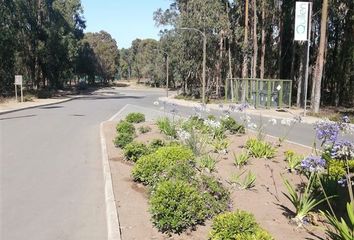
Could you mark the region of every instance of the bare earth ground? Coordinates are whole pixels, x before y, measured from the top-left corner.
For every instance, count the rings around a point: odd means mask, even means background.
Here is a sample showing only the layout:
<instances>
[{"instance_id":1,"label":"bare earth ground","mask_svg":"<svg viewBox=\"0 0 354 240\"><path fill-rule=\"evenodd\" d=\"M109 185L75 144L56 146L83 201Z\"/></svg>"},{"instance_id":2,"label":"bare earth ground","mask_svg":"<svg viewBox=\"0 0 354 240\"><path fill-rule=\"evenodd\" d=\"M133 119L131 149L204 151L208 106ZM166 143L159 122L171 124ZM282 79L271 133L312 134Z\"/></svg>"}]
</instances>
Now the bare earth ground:
<instances>
[{"instance_id":1,"label":"bare earth ground","mask_svg":"<svg viewBox=\"0 0 354 240\"><path fill-rule=\"evenodd\" d=\"M285 143L278 150L277 155L273 160L257 159L251 159L250 163L242 170L238 170L233 164L232 152L240 152L242 145L252 134L242 136L231 136L229 149L229 153L225 155L214 156L218 161L216 175L222 179L227 187L231 190L231 196L233 205L232 210L241 209L248 211L254 214L260 225L272 234L276 240L286 240L319 239L315 236L323 237L324 227L320 222L320 226L308 225L303 229L289 223L289 211L284 210L284 206L288 209L293 210L292 206L282 193L286 191L282 182L281 174L293 183L300 183L300 178L297 174L287 172L283 152L290 149L296 152L304 155L310 153L311 149L292 144ZM206 221L205 226L197 226L196 230L189 231L180 235L168 236L159 232L152 224L150 220L150 215L148 211L148 193L147 188L139 184L133 182L130 173L133 165L125 161L121 150L115 147L113 143L116 134L115 127L117 122L105 122L104 129L112 174L113 187L116 200L121 228L122 239L132 240L155 239L161 240L168 239L180 240L185 239L207 239L210 229L211 221ZM235 187L230 186L227 181L233 173L237 173L250 169L257 175L256 186L253 190L239 190ZM164 138L153 124L146 123L142 125L151 125L152 132L140 135L135 140L146 143L155 138ZM275 141L269 137L268 141Z\"/></svg>"}]
</instances>

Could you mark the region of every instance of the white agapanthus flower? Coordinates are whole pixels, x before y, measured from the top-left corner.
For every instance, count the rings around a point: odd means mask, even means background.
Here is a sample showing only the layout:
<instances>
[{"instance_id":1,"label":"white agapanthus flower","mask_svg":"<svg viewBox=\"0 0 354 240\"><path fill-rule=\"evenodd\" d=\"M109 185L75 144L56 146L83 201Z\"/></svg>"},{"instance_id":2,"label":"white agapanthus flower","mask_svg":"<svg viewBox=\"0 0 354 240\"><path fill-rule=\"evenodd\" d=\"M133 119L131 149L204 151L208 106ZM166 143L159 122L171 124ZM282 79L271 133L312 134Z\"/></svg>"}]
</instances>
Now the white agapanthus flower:
<instances>
[{"instance_id":1,"label":"white agapanthus flower","mask_svg":"<svg viewBox=\"0 0 354 240\"><path fill-rule=\"evenodd\" d=\"M218 121L217 121L210 119L205 119L204 121L204 125L205 125L212 128L219 128L221 127L221 123Z\"/></svg>"},{"instance_id":2,"label":"white agapanthus flower","mask_svg":"<svg viewBox=\"0 0 354 240\"><path fill-rule=\"evenodd\" d=\"M190 139L191 136L190 133L182 129L179 129L177 132L177 134L178 138L182 141L188 141L186 140Z\"/></svg>"},{"instance_id":3,"label":"white agapanthus flower","mask_svg":"<svg viewBox=\"0 0 354 240\"><path fill-rule=\"evenodd\" d=\"M251 117L247 115L243 116L240 118L240 119L245 122L250 123L251 119Z\"/></svg>"},{"instance_id":4,"label":"white agapanthus flower","mask_svg":"<svg viewBox=\"0 0 354 240\"><path fill-rule=\"evenodd\" d=\"M281 120L281 124L284 125L289 126L294 123L295 120L294 119L286 118Z\"/></svg>"},{"instance_id":5,"label":"white agapanthus flower","mask_svg":"<svg viewBox=\"0 0 354 240\"><path fill-rule=\"evenodd\" d=\"M257 124L253 123L249 123L248 126L248 128L253 129L257 129Z\"/></svg>"}]
</instances>

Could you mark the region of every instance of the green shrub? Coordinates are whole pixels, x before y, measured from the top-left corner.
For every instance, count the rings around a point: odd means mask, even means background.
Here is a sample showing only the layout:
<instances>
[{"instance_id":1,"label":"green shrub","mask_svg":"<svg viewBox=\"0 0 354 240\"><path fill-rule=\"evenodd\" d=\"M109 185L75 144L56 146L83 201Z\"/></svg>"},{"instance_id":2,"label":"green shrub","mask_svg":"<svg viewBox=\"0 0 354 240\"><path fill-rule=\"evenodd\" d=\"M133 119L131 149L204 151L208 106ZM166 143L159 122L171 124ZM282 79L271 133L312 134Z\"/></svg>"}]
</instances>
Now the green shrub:
<instances>
[{"instance_id":1,"label":"green shrub","mask_svg":"<svg viewBox=\"0 0 354 240\"><path fill-rule=\"evenodd\" d=\"M214 171L216 166L216 160L209 155L204 155L198 159L198 164L201 169L204 170L204 169L208 171L209 173Z\"/></svg>"},{"instance_id":2,"label":"green shrub","mask_svg":"<svg viewBox=\"0 0 354 240\"><path fill-rule=\"evenodd\" d=\"M135 128L133 124L126 121L121 121L117 124L116 128L117 132L123 134L128 134L132 135L135 134Z\"/></svg>"},{"instance_id":3,"label":"green shrub","mask_svg":"<svg viewBox=\"0 0 354 240\"><path fill-rule=\"evenodd\" d=\"M199 192L201 192L206 206L206 210L209 218L210 217L215 216L215 215L225 211L229 208L228 207L230 200L230 194L228 190L223 186L223 184L214 177L213 176L201 175L199 180L198 185Z\"/></svg>"},{"instance_id":4,"label":"green shrub","mask_svg":"<svg viewBox=\"0 0 354 240\"><path fill-rule=\"evenodd\" d=\"M244 134L245 132L245 127L242 125L237 123L235 119L231 117L221 118L221 124L223 128L227 130L232 134L240 134L240 133Z\"/></svg>"},{"instance_id":5,"label":"green shrub","mask_svg":"<svg viewBox=\"0 0 354 240\"><path fill-rule=\"evenodd\" d=\"M174 146L168 146L159 148L156 152L150 154L142 157L137 161L132 171L132 175L135 181L139 181L150 186L155 184L164 177L173 175L173 171L177 171L175 168L181 167L179 168L186 170L186 166L194 164L194 156L191 150L183 146L178 145ZM180 163L183 167L179 166ZM177 172L174 174L178 174Z\"/></svg>"},{"instance_id":6,"label":"green shrub","mask_svg":"<svg viewBox=\"0 0 354 240\"><path fill-rule=\"evenodd\" d=\"M243 171L243 172L239 174L235 174L231 176L230 181L231 183L236 184L238 185L240 189L250 189L254 187L255 187L256 177L256 175L250 171L241 179L241 176L247 171Z\"/></svg>"},{"instance_id":7,"label":"green shrub","mask_svg":"<svg viewBox=\"0 0 354 240\"><path fill-rule=\"evenodd\" d=\"M140 123L145 121L145 115L142 113L129 113L126 117L126 121L132 123Z\"/></svg>"},{"instance_id":8,"label":"green shrub","mask_svg":"<svg viewBox=\"0 0 354 240\"><path fill-rule=\"evenodd\" d=\"M142 127L138 127L140 128L138 129L141 134L143 134L147 133L151 131L151 127L147 126L140 126Z\"/></svg>"},{"instance_id":9,"label":"green shrub","mask_svg":"<svg viewBox=\"0 0 354 240\"><path fill-rule=\"evenodd\" d=\"M229 141L227 139L221 138L215 138L212 142L211 144L213 148L214 152L220 153L219 152L223 151L227 152L227 149L229 145Z\"/></svg>"},{"instance_id":10,"label":"green shrub","mask_svg":"<svg viewBox=\"0 0 354 240\"><path fill-rule=\"evenodd\" d=\"M161 133L165 133L164 134L173 138L176 138L177 134L176 124L170 121L170 119L166 117L162 118L157 121L157 125Z\"/></svg>"},{"instance_id":11,"label":"green shrub","mask_svg":"<svg viewBox=\"0 0 354 240\"><path fill-rule=\"evenodd\" d=\"M160 231L170 233L179 233L186 229L204 221L206 217L206 210L203 198L202 197L196 188L183 181L163 181L158 184L150 199L150 208L149 210L152 215L152 219L153 223Z\"/></svg>"},{"instance_id":12,"label":"green shrub","mask_svg":"<svg viewBox=\"0 0 354 240\"><path fill-rule=\"evenodd\" d=\"M127 160L135 162L142 156L148 154L148 147L143 143L135 142L131 142L124 147L124 156L125 156Z\"/></svg>"},{"instance_id":13,"label":"green shrub","mask_svg":"<svg viewBox=\"0 0 354 240\"><path fill-rule=\"evenodd\" d=\"M47 89L42 89L37 92L37 97L40 99L44 99L51 98L53 95L51 91Z\"/></svg>"},{"instance_id":14,"label":"green shrub","mask_svg":"<svg viewBox=\"0 0 354 240\"><path fill-rule=\"evenodd\" d=\"M197 116L193 116L188 119L189 120L184 121L182 125L182 129L186 130L187 131L191 131L193 129L202 130L205 126L204 127L204 122L203 118L201 118Z\"/></svg>"},{"instance_id":15,"label":"green shrub","mask_svg":"<svg viewBox=\"0 0 354 240\"><path fill-rule=\"evenodd\" d=\"M234 164L239 168L240 168L245 165L246 165L249 159L249 153L247 152L241 152L241 153L237 155L234 152L233 154L234 160Z\"/></svg>"},{"instance_id":16,"label":"green shrub","mask_svg":"<svg viewBox=\"0 0 354 240\"><path fill-rule=\"evenodd\" d=\"M132 134L128 133L118 133L118 134L115 139L114 142L115 146L118 147L123 148L127 145L132 142L134 138Z\"/></svg>"},{"instance_id":17,"label":"green shrub","mask_svg":"<svg viewBox=\"0 0 354 240\"><path fill-rule=\"evenodd\" d=\"M166 145L166 143L161 139L153 139L150 143L148 147L149 148L149 152L153 153L154 152L158 149Z\"/></svg>"},{"instance_id":18,"label":"green shrub","mask_svg":"<svg viewBox=\"0 0 354 240\"><path fill-rule=\"evenodd\" d=\"M253 157L260 158L267 158L269 159L274 157L277 150L268 143L267 142L256 139L248 139L246 143L246 148L249 149L250 153Z\"/></svg>"},{"instance_id":19,"label":"green shrub","mask_svg":"<svg viewBox=\"0 0 354 240\"><path fill-rule=\"evenodd\" d=\"M216 216L213 221L212 225L212 229L209 235L211 240L274 240L271 236L258 225L253 215L244 211L238 210L234 212L229 212Z\"/></svg>"},{"instance_id":20,"label":"green shrub","mask_svg":"<svg viewBox=\"0 0 354 240\"><path fill-rule=\"evenodd\" d=\"M291 172L295 170L298 170L300 166L301 162L304 158L304 156L296 154L294 151L289 150L285 152L285 160L287 161L288 165L288 170Z\"/></svg>"}]
</instances>

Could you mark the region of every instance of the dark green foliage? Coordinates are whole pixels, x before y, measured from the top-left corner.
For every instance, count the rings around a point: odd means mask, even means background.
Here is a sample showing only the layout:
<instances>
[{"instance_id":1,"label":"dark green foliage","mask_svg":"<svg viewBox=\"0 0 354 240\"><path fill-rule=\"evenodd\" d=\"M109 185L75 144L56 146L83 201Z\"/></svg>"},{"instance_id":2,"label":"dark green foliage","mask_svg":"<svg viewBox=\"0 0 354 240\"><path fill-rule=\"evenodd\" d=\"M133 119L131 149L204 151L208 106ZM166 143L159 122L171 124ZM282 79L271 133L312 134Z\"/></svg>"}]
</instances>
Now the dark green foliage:
<instances>
[{"instance_id":1,"label":"dark green foliage","mask_svg":"<svg viewBox=\"0 0 354 240\"><path fill-rule=\"evenodd\" d=\"M132 134L128 133L118 133L118 134L115 139L114 142L115 146L118 147L123 148L127 145L132 142L134 138Z\"/></svg>"},{"instance_id":2,"label":"dark green foliage","mask_svg":"<svg viewBox=\"0 0 354 240\"><path fill-rule=\"evenodd\" d=\"M135 134L135 128L133 124L126 121L120 121L117 125L116 127L117 133L123 134L124 133L131 134L131 135Z\"/></svg>"},{"instance_id":3,"label":"dark green foliage","mask_svg":"<svg viewBox=\"0 0 354 240\"><path fill-rule=\"evenodd\" d=\"M127 160L135 162L142 156L148 154L148 148L144 143L136 142L133 141L125 146L124 149L124 154Z\"/></svg>"},{"instance_id":4,"label":"dark green foliage","mask_svg":"<svg viewBox=\"0 0 354 240\"><path fill-rule=\"evenodd\" d=\"M273 158L275 155L276 151L277 150L273 147L267 142L256 139L248 139L246 143L246 148L249 149L250 155L257 158Z\"/></svg>"},{"instance_id":5,"label":"dark green foliage","mask_svg":"<svg viewBox=\"0 0 354 240\"><path fill-rule=\"evenodd\" d=\"M149 146L149 150L152 154L154 152L161 147L165 146L167 144L161 139L154 139L150 142Z\"/></svg>"},{"instance_id":6,"label":"dark green foliage","mask_svg":"<svg viewBox=\"0 0 354 240\"><path fill-rule=\"evenodd\" d=\"M222 127L227 130L232 134L244 134L245 132L245 127L242 125L237 123L235 119L231 117L225 117L227 118L222 118L221 121Z\"/></svg>"},{"instance_id":7,"label":"dark green foliage","mask_svg":"<svg viewBox=\"0 0 354 240\"><path fill-rule=\"evenodd\" d=\"M229 202L230 202L230 194L228 190L224 187L222 183L213 177L214 176L201 175L198 184L198 188L200 192L201 192L206 206L206 210L209 218L210 217L211 217L226 210L227 210Z\"/></svg>"},{"instance_id":8,"label":"dark green foliage","mask_svg":"<svg viewBox=\"0 0 354 240\"><path fill-rule=\"evenodd\" d=\"M170 233L178 233L203 221L207 215L206 210L207 210L202 197L196 188L185 182L179 180L177 181L165 181L161 182L157 185L155 190L152 194L150 200L150 212L152 215L152 219L153 223L160 231Z\"/></svg>"},{"instance_id":9,"label":"dark green foliage","mask_svg":"<svg viewBox=\"0 0 354 240\"><path fill-rule=\"evenodd\" d=\"M179 170L190 172L194 172L190 169L194 162L194 156L190 149L183 146L176 146L168 146L159 148L156 152L142 157L137 161L132 171L132 175L135 181L138 181L148 185L153 185L157 183L160 179L167 176L172 177L171 175L175 174L176 176L173 178L178 178L179 175L184 178L183 174L178 174L182 171L176 171Z\"/></svg>"},{"instance_id":10,"label":"dark green foliage","mask_svg":"<svg viewBox=\"0 0 354 240\"><path fill-rule=\"evenodd\" d=\"M130 113L126 116L125 120L128 122L133 123L140 123L145 121L145 115L142 113Z\"/></svg>"},{"instance_id":11,"label":"dark green foliage","mask_svg":"<svg viewBox=\"0 0 354 240\"><path fill-rule=\"evenodd\" d=\"M43 90L39 90L37 93L37 97L40 99L44 99L51 98L52 96L52 92L50 90L46 89L41 89Z\"/></svg>"},{"instance_id":12,"label":"dark green foliage","mask_svg":"<svg viewBox=\"0 0 354 240\"><path fill-rule=\"evenodd\" d=\"M238 210L234 212L229 212L216 216L213 221L212 228L210 235L210 240L273 240L273 238L266 232L260 228L252 214L246 212L241 210Z\"/></svg>"}]
</instances>

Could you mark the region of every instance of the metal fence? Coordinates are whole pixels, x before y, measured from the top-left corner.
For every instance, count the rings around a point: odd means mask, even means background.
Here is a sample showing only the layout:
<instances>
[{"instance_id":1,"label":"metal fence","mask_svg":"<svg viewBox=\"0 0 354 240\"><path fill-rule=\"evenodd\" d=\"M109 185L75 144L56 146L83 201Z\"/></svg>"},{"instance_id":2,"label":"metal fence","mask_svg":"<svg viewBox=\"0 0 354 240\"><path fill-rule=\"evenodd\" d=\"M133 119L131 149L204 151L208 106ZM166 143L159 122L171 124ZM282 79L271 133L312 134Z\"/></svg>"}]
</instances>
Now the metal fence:
<instances>
[{"instance_id":1,"label":"metal fence","mask_svg":"<svg viewBox=\"0 0 354 240\"><path fill-rule=\"evenodd\" d=\"M247 102L255 106L255 108L274 108L291 107L292 80L272 79L250 79L232 78L228 78L226 82L225 91L225 100L237 103Z\"/></svg>"}]
</instances>

